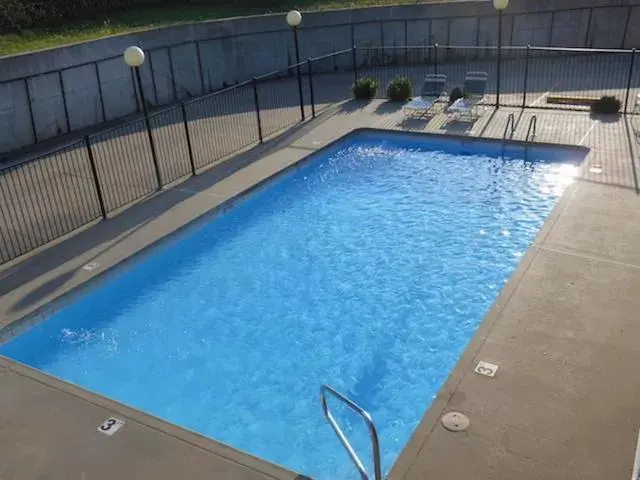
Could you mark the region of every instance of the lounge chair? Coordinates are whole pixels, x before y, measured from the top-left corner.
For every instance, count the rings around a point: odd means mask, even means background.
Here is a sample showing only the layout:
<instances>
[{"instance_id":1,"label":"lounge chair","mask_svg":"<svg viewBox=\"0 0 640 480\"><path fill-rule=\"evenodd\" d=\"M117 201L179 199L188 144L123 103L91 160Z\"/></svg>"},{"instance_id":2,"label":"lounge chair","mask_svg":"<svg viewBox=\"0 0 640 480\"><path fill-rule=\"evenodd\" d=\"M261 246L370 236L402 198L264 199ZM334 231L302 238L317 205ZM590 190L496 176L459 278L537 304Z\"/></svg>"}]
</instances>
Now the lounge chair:
<instances>
[{"instance_id":1,"label":"lounge chair","mask_svg":"<svg viewBox=\"0 0 640 480\"><path fill-rule=\"evenodd\" d=\"M445 89L446 79L446 75L440 74L430 74L426 76L421 89L420 96L412 98L403 108L404 114L415 116L425 116L437 101L438 101Z\"/></svg>"},{"instance_id":2,"label":"lounge chair","mask_svg":"<svg viewBox=\"0 0 640 480\"><path fill-rule=\"evenodd\" d=\"M473 117L477 117L477 112L478 104L484 99L489 75L485 72L471 71L466 74L464 88L464 97L456 100L447 108L447 112L453 114L454 117L460 117L464 116Z\"/></svg>"}]
</instances>

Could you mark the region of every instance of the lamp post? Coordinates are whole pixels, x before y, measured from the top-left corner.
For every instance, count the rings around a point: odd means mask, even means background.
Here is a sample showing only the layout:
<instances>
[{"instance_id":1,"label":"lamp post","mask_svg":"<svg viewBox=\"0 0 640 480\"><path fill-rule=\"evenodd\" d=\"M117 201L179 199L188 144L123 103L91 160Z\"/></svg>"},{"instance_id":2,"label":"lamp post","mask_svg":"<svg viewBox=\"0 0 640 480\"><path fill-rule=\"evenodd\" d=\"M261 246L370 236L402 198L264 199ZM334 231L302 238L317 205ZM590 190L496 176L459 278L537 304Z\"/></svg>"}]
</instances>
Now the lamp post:
<instances>
[{"instance_id":1,"label":"lamp post","mask_svg":"<svg viewBox=\"0 0 640 480\"><path fill-rule=\"evenodd\" d=\"M136 85L141 103L143 112L147 115L147 110L140 73L140 67L144 64L145 58L145 54L143 50L136 46L131 46L126 49L123 55L125 63L134 70Z\"/></svg>"},{"instance_id":2,"label":"lamp post","mask_svg":"<svg viewBox=\"0 0 640 480\"><path fill-rule=\"evenodd\" d=\"M143 88L140 71L140 67L144 64L145 58L145 54L143 50L136 46L129 46L124 52L123 57L125 63L133 69L134 73L135 81L143 111L145 124L147 131L157 183L157 188L159 191L162 187L162 181L159 168L156 151L155 144L152 133Z\"/></svg>"},{"instance_id":3,"label":"lamp post","mask_svg":"<svg viewBox=\"0 0 640 480\"><path fill-rule=\"evenodd\" d=\"M294 38L296 61L296 70L298 86L300 106L301 118L304 122L305 118L304 105L300 67L299 41L298 38L298 29L302 21L302 14L296 10L292 10L287 13L286 18L287 24L293 28Z\"/></svg>"},{"instance_id":4,"label":"lamp post","mask_svg":"<svg viewBox=\"0 0 640 480\"><path fill-rule=\"evenodd\" d=\"M502 37L502 21L503 11L508 7L509 0L493 0L493 4L494 8L498 11L498 38L497 61L497 74L496 83L497 87L496 100L496 108L499 108L500 104L500 89L501 67L501 59Z\"/></svg>"}]
</instances>

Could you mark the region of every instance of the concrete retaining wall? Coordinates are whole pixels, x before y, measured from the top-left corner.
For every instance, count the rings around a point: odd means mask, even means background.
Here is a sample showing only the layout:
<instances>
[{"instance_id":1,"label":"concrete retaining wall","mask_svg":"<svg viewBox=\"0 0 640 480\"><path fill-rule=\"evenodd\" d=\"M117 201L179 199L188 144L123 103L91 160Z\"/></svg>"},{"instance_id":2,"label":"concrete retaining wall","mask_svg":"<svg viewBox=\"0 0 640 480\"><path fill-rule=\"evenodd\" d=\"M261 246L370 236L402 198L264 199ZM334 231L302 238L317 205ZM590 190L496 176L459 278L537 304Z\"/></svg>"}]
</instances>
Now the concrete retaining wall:
<instances>
[{"instance_id":1,"label":"concrete retaining wall","mask_svg":"<svg viewBox=\"0 0 640 480\"><path fill-rule=\"evenodd\" d=\"M293 38L282 14L214 21L170 27L108 38L60 48L0 59L0 153L6 152L134 113L138 107L131 71L123 63L120 56L126 47L136 43L147 51L147 60L141 71L147 101L154 105L162 105L212 91L267 72L283 68L294 62ZM318 56L357 45L362 46L429 45L437 42L443 45L495 45L497 41L497 14L488 0L331 11L305 14L300 32L301 58ZM640 32L631 26L640 24L640 0L511 0L503 21L503 40L505 45L522 45L615 48L640 47Z\"/></svg>"}]
</instances>

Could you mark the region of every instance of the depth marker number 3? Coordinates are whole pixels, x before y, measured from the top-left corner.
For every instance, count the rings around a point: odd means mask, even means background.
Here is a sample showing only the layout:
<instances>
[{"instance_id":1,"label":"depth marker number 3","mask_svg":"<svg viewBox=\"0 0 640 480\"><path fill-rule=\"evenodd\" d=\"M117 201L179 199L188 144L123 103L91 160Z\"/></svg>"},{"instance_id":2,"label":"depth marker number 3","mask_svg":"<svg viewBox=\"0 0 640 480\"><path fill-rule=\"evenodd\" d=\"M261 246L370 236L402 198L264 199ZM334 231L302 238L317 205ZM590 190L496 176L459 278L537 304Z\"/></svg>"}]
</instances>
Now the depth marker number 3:
<instances>
[{"instance_id":1,"label":"depth marker number 3","mask_svg":"<svg viewBox=\"0 0 640 480\"><path fill-rule=\"evenodd\" d=\"M478 374L490 377L494 377L499 367L497 365L482 361L479 361L477 365L474 370Z\"/></svg>"},{"instance_id":2,"label":"depth marker number 3","mask_svg":"<svg viewBox=\"0 0 640 480\"><path fill-rule=\"evenodd\" d=\"M125 423L124 421L113 417L111 417L106 420L99 426L97 430L102 433L110 436L117 432Z\"/></svg>"}]
</instances>

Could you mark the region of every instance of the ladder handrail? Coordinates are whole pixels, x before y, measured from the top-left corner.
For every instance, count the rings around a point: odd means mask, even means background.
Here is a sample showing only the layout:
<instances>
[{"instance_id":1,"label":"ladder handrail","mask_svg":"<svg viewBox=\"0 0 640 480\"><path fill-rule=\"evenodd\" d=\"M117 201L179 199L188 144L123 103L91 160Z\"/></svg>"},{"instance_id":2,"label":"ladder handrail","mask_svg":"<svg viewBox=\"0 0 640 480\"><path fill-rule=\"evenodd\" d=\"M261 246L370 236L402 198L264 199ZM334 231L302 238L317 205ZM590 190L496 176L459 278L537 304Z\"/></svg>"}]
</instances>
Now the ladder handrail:
<instances>
[{"instance_id":1,"label":"ladder handrail","mask_svg":"<svg viewBox=\"0 0 640 480\"><path fill-rule=\"evenodd\" d=\"M510 113L508 119L507 123L505 127L503 135L503 139L506 139L508 129L511 124L511 133L510 138L512 138L515 131L515 117L513 113Z\"/></svg>"},{"instance_id":2,"label":"ladder handrail","mask_svg":"<svg viewBox=\"0 0 640 480\"><path fill-rule=\"evenodd\" d=\"M361 416L364 420L368 427L372 442L372 446L374 467L374 480L382 480L382 476L379 441L377 431L372 419L369 413L357 404L328 385L321 385L321 401L323 410L325 417L338 437L338 438L354 463L361 476L362 480L369 480L369 476L362 462L355 452L353 448L334 418L329 409L327 401L327 393L331 394Z\"/></svg>"},{"instance_id":3,"label":"ladder handrail","mask_svg":"<svg viewBox=\"0 0 640 480\"><path fill-rule=\"evenodd\" d=\"M536 133L537 119L536 115L534 113L530 119L527 131L527 134L525 138L525 142L529 142L529 136L531 132L532 136L531 134L531 139L532 141L535 137Z\"/></svg>"}]
</instances>

